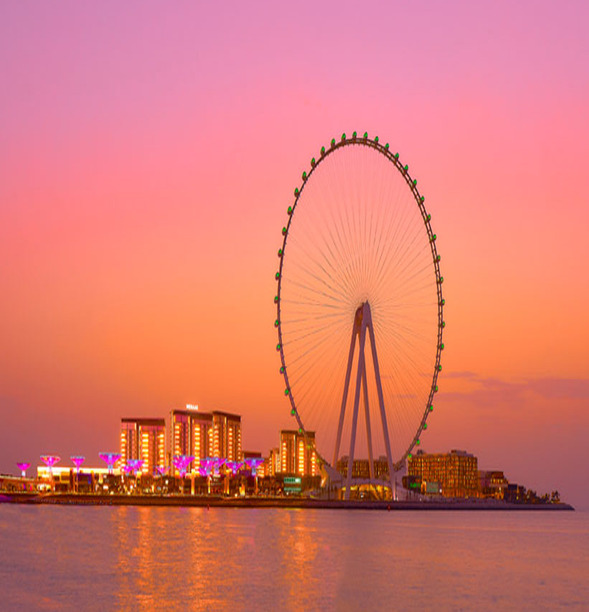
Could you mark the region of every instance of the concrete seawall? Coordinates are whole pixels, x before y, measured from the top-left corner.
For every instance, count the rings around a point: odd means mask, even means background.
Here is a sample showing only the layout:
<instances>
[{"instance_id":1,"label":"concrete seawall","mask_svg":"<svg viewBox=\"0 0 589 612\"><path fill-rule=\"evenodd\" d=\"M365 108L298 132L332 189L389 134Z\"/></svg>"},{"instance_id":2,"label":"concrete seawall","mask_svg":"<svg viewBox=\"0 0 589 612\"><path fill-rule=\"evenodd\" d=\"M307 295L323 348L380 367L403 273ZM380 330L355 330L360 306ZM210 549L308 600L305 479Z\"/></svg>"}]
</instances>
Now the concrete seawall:
<instances>
[{"instance_id":1,"label":"concrete seawall","mask_svg":"<svg viewBox=\"0 0 589 612\"><path fill-rule=\"evenodd\" d=\"M517 504L504 502L497 500L472 500L398 501L352 501L324 500L301 498L270 498L260 497L230 498L210 496L172 495L167 496L153 495L110 495L55 493L43 494L5 493L0 496L0 503L44 504L65 505L160 506L250 508L332 509L358 510L415 511L574 511L573 507L565 503L527 504Z\"/></svg>"}]
</instances>

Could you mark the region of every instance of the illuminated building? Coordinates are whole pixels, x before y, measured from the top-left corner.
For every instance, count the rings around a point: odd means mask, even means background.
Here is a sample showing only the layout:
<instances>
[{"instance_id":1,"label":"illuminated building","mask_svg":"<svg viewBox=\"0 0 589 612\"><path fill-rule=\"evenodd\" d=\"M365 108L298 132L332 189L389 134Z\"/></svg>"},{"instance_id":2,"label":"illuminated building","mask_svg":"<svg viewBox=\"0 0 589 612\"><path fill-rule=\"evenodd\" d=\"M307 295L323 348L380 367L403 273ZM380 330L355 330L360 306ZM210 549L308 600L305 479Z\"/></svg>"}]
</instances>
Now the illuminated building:
<instances>
[{"instance_id":1,"label":"illuminated building","mask_svg":"<svg viewBox=\"0 0 589 612\"><path fill-rule=\"evenodd\" d=\"M368 459L354 459L352 467L352 478L357 479L370 479L370 464ZM374 473L374 478L381 480L388 480L388 462L386 457L380 457L373 461ZM341 457L338 461L336 467L337 470L344 478L347 477L348 465L348 455Z\"/></svg>"},{"instance_id":2,"label":"illuminated building","mask_svg":"<svg viewBox=\"0 0 589 612\"><path fill-rule=\"evenodd\" d=\"M241 461L242 457L241 438L241 416L218 411L213 411L212 416L212 449L211 456L236 461Z\"/></svg>"},{"instance_id":3,"label":"illuminated building","mask_svg":"<svg viewBox=\"0 0 589 612\"><path fill-rule=\"evenodd\" d=\"M449 453L441 454L427 454L421 451L409 459L407 463L409 476L418 476L425 485L422 489L429 491L428 484L436 483L440 486L435 488L445 497L480 497L479 477L476 457L464 451L453 450Z\"/></svg>"},{"instance_id":4,"label":"illuminated building","mask_svg":"<svg viewBox=\"0 0 589 612\"><path fill-rule=\"evenodd\" d=\"M266 472L266 476L274 476L281 472L280 451L279 447L275 447L270 450Z\"/></svg>"},{"instance_id":5,"label":"illuminated building","mask_svg":"<svg viewBox=\"0 0 589 612\"><path fill-rule=\"evenodd\" d=\"M315 476L319 474L319 468L316 454L314 449L315 433L313 432L300 433L295 430L281 430L280 455L280 472L284 474L296 474L302 476Z\"/></svg>"},{"instance_id":6,"label":"illuminated building","mask_svg":"<svg viewBox=\"0 0 589 612\"><path fill-rule=\"evenodd\" d=\"M253 476L264 477L264 460L260 452L249 452L245 451L243 454L243 459L246 466L250 469Z\"/></svg>"},{"instance_id":7,"label":"illuminated building","mask_svg":"<svg viewBox=\"0 0 589 612\"><path fill-rule=\"evenodd\" d=\"M123 464L128 464L130 460L142 460L141 474L155 474L157 467L165 463L165 419L153 418L122 418L121 423L120 443L121 447L121 459Z\"/></svg>"},{"instance_id":8,"label":"illuminated building","mask_svg":"<svg viewBox=\"0 0 589 612\"><path fill-rule=\"evenodd\" d=\"M504 499L506 490L507 490L509 483L502 471L479 471L479 484L481 492L484 497L490 497L498 499Z\"/></svg>"},{"instance_id":9,"label":"illuminated building","mask_svg":"<svg viewBox=\"0 0 589 612\"><path fill-rule=\"evenodd\" d=\"M173 465L173 457L182 455L195 457L188 469L198 471L202 460L211 455L213 434L213 414L200 412L195 408L186 410L171 410L170 415L168 434L168 443L169 465Z\"/></svg>"}]
</instances>

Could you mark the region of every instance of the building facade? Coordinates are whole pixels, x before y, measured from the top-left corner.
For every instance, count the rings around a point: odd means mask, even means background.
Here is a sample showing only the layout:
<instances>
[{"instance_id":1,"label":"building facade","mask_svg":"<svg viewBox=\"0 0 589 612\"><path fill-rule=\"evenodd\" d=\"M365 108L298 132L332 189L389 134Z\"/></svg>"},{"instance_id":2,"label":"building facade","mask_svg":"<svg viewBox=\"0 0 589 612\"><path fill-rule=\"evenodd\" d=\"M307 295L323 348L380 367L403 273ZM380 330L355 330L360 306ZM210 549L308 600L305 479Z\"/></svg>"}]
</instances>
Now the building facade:
<instances>
[{"instance_id":1,"label":"building facade","mask_svg":"<svg viewBox=\"0 0 589 612\"><path fill-rule=\"evenodd\" d=\"M213 444L213 414L193 410L172 410L170 413L168 429L168 465L175 471L173 460L175 456L182 455L193 456L194 460L188 467L189 471L198 470L202 459L211 456Z\"/></svg>"},{"instance_id":2,"label":"building facade","mask_svg":"<svg viewBox=\"0 0 589 612\"><path fill-rule=\"evenodd\" d=\"M241 424L241 416L218 411L212 411L212 433L211 440L210 457L219 458L223 458L233 461L242 461Z\"/></svg>"},{"instance_id":3,"label":"building facade","mask_svg":"<svg viewBox=\"0 0 589 612\"><path fill-rule=\"evenodd\" d=\"M436 491L446 497L480 497L478 465L477 457L464 451L458 450L453 450L449 453L439 454L427 454L419 450L414 456L408 459L407 463L408 475L421 478L421 482L426 485L421 490L433 490L432 483L437 483Z\"/></svg>"},{"instance_id":4,"label":"building facade","mask_svg":"<svg viewBox=\"0 0 589 612\"><path fill-rule=\"evenodd\" d=\"M352 478L357 479L370 479L370 464L368 459L354 459L352 467ZM379 480L387 480L389 471L388 466L388 462L386 457L380 457L373 461L374 477ZM344 456L338 460L336 467L337 471L345 478L347 477L349 458L348 456Z\"/></svg>"},{"instance_id":5,"label":"building facade","mask_svg":"<svg viewBox=\"0 0 589 612\"><path fill-rule=\"evenodd\" d=\"M144 461L141 468L141 474L155 474L157 467L165 465L166 456L165 449L165 420L157 418L121 418L120 444L121 460L122 464L126 464L130 458Z\"/></svg>"},{"instance_id":6,"label":"building facade","mask_svg":"<svg viewBox=\"0 0 589 612\"><path fill-rule=\"evenodd\" d=\"M280 436L280 472L283 474L295 474L301 476L317 476L319 473L319 466L315 449L315 432L300 433L296 430L282 430Z\"/></svg>"}]
</instances>

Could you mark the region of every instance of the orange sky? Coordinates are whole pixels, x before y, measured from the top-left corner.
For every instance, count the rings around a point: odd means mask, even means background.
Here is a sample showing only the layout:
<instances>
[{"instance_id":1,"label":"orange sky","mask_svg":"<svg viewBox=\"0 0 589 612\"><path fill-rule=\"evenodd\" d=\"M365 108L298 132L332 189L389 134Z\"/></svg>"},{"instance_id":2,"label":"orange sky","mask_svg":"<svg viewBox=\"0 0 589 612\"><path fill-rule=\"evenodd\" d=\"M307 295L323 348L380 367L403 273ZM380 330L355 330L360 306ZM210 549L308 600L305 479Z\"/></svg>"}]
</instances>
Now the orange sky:
<instances>
[{"instance_id":1,"label":"orange sky","mask_svg":"<svg viewBox=\"0 0 589 612\"><path fill-rule=\"evenodd\" d=\"M276 254L293 190L312 156L342 131L365 130L391 143L409 166L427 200L442 259L447 322L440 392L422 447L429 452L461 447L479 456L479 467L504 469L508 478L544 492L558 488L568 501L588 506L588 455L582 435L589 425L589 327L585 313L589 299L588 246L589 69L585 3L501 3L480 7L458 2L416 7L348 3L284 7L260 4L217 8L181 3L166 11L154 3L105 3L95 7L4 5L0 11L0 55L4 80L0 103L0 375L0 472L16 472L15 462L48 453L95 455L115 448L121 416L163 416L186 403L243 414L244 448L265 452L277 443L279 428L292 426L275 348L274 305Z\"/></svg>"}]
</instances>

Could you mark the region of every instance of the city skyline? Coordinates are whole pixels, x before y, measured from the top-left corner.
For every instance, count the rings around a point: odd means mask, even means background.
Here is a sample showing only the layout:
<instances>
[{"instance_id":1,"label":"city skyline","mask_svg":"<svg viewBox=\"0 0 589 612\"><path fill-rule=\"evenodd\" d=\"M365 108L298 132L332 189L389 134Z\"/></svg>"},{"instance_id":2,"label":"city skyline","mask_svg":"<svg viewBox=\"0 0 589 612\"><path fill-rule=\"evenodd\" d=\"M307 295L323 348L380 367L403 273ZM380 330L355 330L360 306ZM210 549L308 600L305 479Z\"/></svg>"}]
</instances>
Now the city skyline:
<instances>
[{"instance_id":1,"label":"city skyline","mask_svg":"<svg viewBox=\"0 0 589 612\"><path fill-rule=\"evenodd\" d=\"M266 451L275 445L277 431L293 427L276 356L274 321L276 254L292 192L313 155L343 132L366 131L391 143L411 167L428 202L442 258L447 325L439 396L422 445L430 452L467 447L486 466L499 466L516 481L545 492L556 488L573 506L589 507L589 495L577 486L589 460L581 435L588 424L589 326L583 317L589 290L586 270L589 178L582 167L589 153L586 5L571 2L556 12L543 3L478 7L456 2L439 7L339 7L336 13L312 4L317 21L304 20L304 6L267 8L245 24L246 7L235 6L229 18L217 7L186 6L164 15L149 3L142 11L102 7L4 7L0 42L7 83L0 107L4 119L0 161L0 255L7 264L0 272L0 332L3 348L0 359L0 472L14 472L16 462L53 450L97 456L107 438L117 440L121 413L156 417L186 403L242 415L245 435L241 446ZM377 14L383 31L373 29Z\"/></svg>"}]
</instances>

